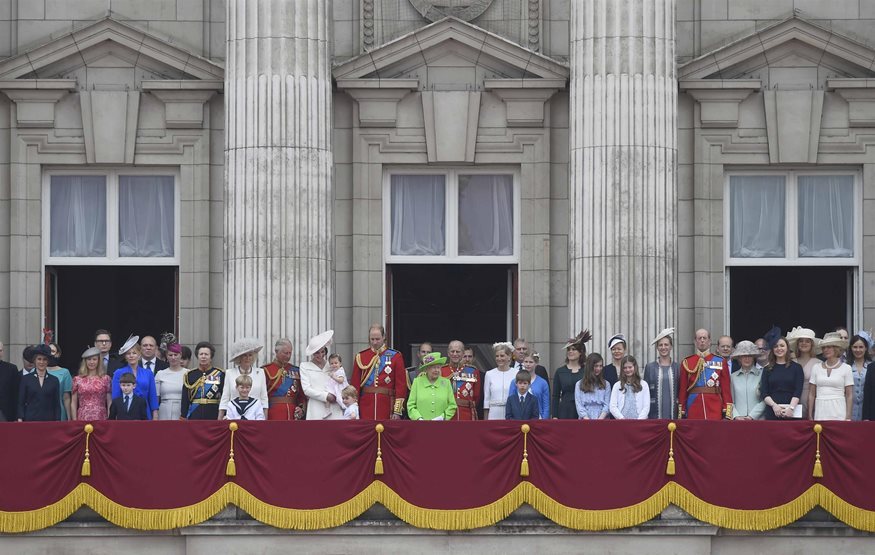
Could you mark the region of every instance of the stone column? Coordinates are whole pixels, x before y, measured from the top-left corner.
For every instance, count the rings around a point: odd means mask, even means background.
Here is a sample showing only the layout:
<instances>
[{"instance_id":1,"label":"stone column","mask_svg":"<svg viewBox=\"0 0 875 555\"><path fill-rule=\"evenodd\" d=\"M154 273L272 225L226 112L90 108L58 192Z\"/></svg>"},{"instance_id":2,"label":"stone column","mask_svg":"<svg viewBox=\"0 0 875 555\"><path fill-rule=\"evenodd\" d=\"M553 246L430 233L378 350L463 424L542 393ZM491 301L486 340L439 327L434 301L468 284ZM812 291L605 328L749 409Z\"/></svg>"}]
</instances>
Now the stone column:
<instances>
[{"instance_id":1,"label":"stone column","mask_svg":"<svg viewBox=\"0 0 875 555\"><path fill-rule=\"evenodd\" d=\"M293 361L303 360L303 350L309 337L332 326L334 313L333 240L333 164L331 146L332 112L331 40L332 2L327 0L227 0L226 123L226 178L224 204L225 223L224 330L226 348L243 336L256 336L266 343L260 361L270 360L274 340L283 336L291 338L295 350Z\"/></svg>"},{"instance_id":2,"label":"stone column","mask_svg":"<svg viewBox=\"0 0 875 555\"><path fill-rule=\"evenodd\" d=\"M606 341L613 333L625 333L630 351L643 364L655 355L648 342L664 327L677 325L676 265L677 241L676 162L677 84L675 66L675 0L590 0L572 3L571 40L569 208L571 212L569 238L569 294L570 334L588 326L595 334L592 349L608 357Z\"/></svg>"}]
</instances>

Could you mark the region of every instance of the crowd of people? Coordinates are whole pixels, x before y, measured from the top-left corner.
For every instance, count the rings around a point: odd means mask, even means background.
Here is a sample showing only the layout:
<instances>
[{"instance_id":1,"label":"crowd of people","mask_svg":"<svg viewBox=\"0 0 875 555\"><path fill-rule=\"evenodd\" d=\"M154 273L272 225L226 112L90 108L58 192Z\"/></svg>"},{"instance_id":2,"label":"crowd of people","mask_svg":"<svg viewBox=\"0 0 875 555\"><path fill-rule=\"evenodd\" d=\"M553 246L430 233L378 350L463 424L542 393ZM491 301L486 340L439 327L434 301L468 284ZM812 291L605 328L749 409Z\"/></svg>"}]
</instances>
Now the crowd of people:
<instances>
[{"instance_id":1,"label":"crowd of people","mask_svg":"<svg viewBox=\"0 0 875 555\"><path fill-rule=\"evenodd\" d=\"M56 343L27 346L22 354L23 369L0 359L0 421L102 420L284 420L383 419L440 420L618 419L875 420L875 378L872 366L873 339L865 330L849 338L843 327L818 338L810 328L796 327L785 335L775 327L762 338L735 343L730 336L719 336L714 353L710 332L702 328L695 333L695 353L677 362L673 357L674 328L663 329L652 341L653 359L642 366L628 351L625 335L616 333L607 343L609 358L586 350L593 337L586 329L565 343L565 362L550 377L525 339L493 344L495 367L487 371L474 367L474 351L458 340L448 342L446 357L427 342L420 344L417 364L407 367L401 353L387 346L384 327L374 323L368 330L368 347L355 355L350 373L344 369L341 355L328 353L334 334L330 329L311 338L299 366L292 365L292 342L283 338L275 341L270 363L257 364L263 345L256 339L241 339L230 345L227 369L214 365L215 346L203 340L192 350L167 333L160 338L130 336L114 354L109 330L96 330L93 346L83 352L75 376L57 364L62 351Z\"/></svg>"}]
</instances>

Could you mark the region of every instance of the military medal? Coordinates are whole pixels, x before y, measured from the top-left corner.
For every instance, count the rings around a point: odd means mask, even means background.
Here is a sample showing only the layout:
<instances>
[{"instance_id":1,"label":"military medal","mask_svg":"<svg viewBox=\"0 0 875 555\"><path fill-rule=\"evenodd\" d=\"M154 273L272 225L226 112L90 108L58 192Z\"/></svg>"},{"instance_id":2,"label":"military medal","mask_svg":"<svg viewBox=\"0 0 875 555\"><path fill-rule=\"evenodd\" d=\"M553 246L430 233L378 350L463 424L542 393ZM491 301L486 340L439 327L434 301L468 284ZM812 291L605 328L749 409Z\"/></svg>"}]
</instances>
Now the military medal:
<instances>
[{"instance_id":1,"label":"military medal","mask_svg":"<svg viewBox=\"0 0 875 555\"><path fill-rule=\"evenodd\" d=\"M391 378L388 376L387 375L384 379L384 381L386 384L390 384L391 382Z\"/></svg>"}]
</instances>

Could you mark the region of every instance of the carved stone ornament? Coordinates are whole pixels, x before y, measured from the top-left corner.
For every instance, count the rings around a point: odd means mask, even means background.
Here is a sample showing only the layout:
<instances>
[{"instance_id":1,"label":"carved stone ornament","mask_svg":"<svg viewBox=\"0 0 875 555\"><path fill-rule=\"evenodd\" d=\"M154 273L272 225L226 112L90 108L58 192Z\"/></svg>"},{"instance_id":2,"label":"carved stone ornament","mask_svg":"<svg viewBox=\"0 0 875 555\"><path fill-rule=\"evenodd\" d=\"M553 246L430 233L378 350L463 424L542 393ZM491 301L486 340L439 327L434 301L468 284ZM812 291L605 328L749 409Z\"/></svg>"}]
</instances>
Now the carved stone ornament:
<instances>
[{"instance_id":1,"label":"carved stone ornament","mask_svg":"<svg viewBox=\"0 0 875 555\"><path fill-rule=\"evenodd\" d=\"M410 2L421 15L432 22L451 16L469 22L478 17L491 5L493 0L439 0L435 1L421 0L410 0Z\"/></svg>"}]
</instances>

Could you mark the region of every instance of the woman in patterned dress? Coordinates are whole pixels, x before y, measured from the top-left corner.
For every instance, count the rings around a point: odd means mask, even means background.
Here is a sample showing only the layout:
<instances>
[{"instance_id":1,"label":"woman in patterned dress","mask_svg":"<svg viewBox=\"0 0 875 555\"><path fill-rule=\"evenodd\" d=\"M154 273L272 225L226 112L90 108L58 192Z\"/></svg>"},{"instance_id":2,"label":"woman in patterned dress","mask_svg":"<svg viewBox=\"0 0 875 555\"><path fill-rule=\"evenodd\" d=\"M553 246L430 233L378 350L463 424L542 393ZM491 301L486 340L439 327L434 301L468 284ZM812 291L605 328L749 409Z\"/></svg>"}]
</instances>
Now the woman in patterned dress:
<instances>
[{"instance_id":1,"label":"woman in patterned dress","mask_svg":"<svg viewBox=\"0 0 875 555\"><path fill-rule=\"evenodd\" d=\"M78 375L73 380L71 406L71 419L84 421L103 420L107 419L108 409L111 402L111 379L106 375L99 349L92 347L83 352Z\"/></svg>"}]
</instances>

